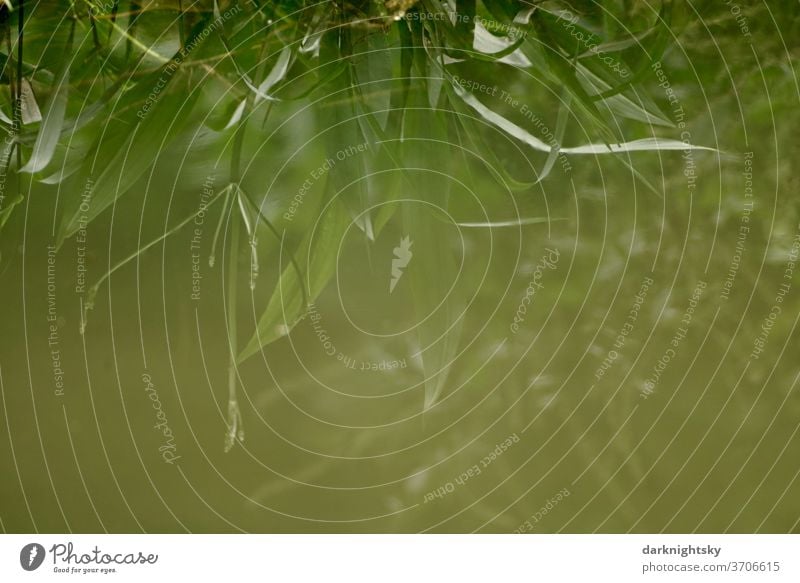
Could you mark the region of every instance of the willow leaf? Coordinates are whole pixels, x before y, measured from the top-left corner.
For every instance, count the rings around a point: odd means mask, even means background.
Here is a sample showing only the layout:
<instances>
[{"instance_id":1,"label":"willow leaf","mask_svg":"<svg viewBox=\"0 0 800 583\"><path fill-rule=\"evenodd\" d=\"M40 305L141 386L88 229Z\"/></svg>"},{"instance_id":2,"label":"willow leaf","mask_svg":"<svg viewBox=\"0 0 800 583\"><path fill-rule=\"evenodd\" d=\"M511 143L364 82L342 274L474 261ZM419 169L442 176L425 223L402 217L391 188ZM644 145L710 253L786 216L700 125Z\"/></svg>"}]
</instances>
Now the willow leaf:
<instances>
[{"instance_id":1,"label":"willow leaf","mask_svg":"<svg viewBox=\"0 0 800 583\"><path fill-rule=\"evenodd\" d=\"M163 154L165 149L173 139L189 126L192 110L200 92L184 89L180 91L164 91L153 106L134 127L132 132L121 147L113 153L111 160L107 162L96 180L91 185L91 203L82 208L73 208L73 212L65 214L59 230L59 240L62 241L72 235L84 224L93 220L117 199L125 194ZM92 174L86 171L87 176Z\"/></svg>"},{"instance_id":2,"label":"willow leaf","mask_svg":"<svg viewBox=\"0 0 800 583\"><path fill-rule=\"evenodd\" d=\"M718 151L714 148L684 143L680 140L652 137L619 143L603 144L589 144L573 147L561 147L560 152L567 154L603 154L642 151L682 150L697 150ZM553 148L523 128L519 126L492 110L471 94L454 82L452 84L456 94L468 105L478 113L483 119L538 151L550 153Z\"/></svg>"},{"instance_id":3,"label":"willow leaf","mask_svg":"<svg viewBox=\"0 0 800 583\"><path fill-rule=\"evenodd\" d=\"M305 314L307 306L303 305L303 295L301 286L306 286L308 301L313 302L323 290L335 271L339 248L350 221L347 211L338 200L334 199L322 212L316 227L306 235L297 255L306 271L305 282L301 280L295 267L287 262L264 311L260 317L254 334L246 346L239 354L238 361L241 362L255 354L263 347L289 333Z\"/></svg>"},{"instance_id":4,"label":"willow leaf","mask_svg":"<svg viewBox=\"0 0 800 583\"><path fill-rule=\"evenodd\" d=\"M446 384L451 366L456 356L460 340L464 308L459 287L453 283L460 274L448 239L454 230L444 228L436 218L434 208L427 205L412 204L402 206L404 233L412 242L413 257L406 270L414 301L421 358L424 372L424 410L428 410L437 402Z\"/></svg>"},{"instance_id":5,"label":"willow leaf","mask_svg":"<svg viewBox=\"0 0 800 583\"><path fill-rule=\"evenodd\" d=\"M67 56L54 83L54 89L45 106L45 114L34 145L32 155L25 166L19 170L25 173L35 173L44 169L51 161L63 127L69 92L69 72L72 59L70 55L74 36L74 22L67 43Z\"/></svg>"},{"instance_id":6,"label":"willow leaf","mask_svg":"<svg viewBox=\"0 0 800 583\"><path fill-rule=\"evenodd\" d=\"M264 80L258 87L258 94L254 102L257 104L265 98L275 99L269 95L271 89L278 83L285 78L291 64L293 53L290 47L287 46L281 51L275 64Z\"/></svg>"}]
</instances>

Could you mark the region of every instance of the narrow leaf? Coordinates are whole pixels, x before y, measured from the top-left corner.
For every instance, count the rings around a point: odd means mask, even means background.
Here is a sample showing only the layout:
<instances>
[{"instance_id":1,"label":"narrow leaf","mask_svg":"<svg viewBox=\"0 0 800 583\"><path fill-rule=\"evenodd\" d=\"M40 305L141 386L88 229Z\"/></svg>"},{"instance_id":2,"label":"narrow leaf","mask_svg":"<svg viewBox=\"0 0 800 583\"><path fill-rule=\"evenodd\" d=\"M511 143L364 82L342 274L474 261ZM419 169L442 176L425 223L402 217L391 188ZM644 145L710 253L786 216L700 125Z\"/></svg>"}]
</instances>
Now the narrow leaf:
<instances>
[{"instance_id":1,"label":"narrow leaf","mask_svg":"<svg viewBox=\"0 0 800 583\"><path fill-rule=\"evenodd\" d=\"M71 56L67 56L64 61L62 69L55 79L53 91L45 106L45 115L34 145L32 155L25 166L19 170L25 173L35 173L41 171L48 165L52 158L61 133L65 115L69 90L69 73L71 61ZM74 23L67 44L67 54L71 53L74 28Z\"/></svg>"},{"instance_id":2,"label":"narrow leaf","mask_svg":"<svg viewBox=\"0 0 800 583\"><path fill-rule=\"evenodd\" d=\"M242 362L259 351L263 347L289 333L305 314L307 308L302 301L303 295L301 286L306 286L308 299L312 302L318 297L335 271L339 247L342 239L350 223L349 215L338 199L334 199L322 212L316 228L310 231L301 245L297 256L306 273L304 282L300 279L294 266L287 261L266 308L259 319L255 333L239 355L238 361Z\"/></svg>"}]
</instances>

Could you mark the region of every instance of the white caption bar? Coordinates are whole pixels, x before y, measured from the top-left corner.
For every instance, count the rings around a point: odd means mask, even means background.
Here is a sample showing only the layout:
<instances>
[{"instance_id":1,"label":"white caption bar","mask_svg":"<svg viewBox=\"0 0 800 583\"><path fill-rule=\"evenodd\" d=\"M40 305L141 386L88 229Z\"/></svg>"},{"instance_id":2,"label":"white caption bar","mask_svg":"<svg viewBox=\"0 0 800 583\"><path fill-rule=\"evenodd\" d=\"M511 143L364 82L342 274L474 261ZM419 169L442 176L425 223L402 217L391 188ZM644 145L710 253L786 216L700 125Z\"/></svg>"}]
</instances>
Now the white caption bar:
<instances>
[{"instance_id":1,"label":"white caption bar","mask_svg":"<svg viewBox=\"0 0 800 583\"><path fill-rule=\"evenodd\" d=\"M750 581L767 582L800 581L800 538L792 535L302 535L0 535L0 581L98 580L119 582L170 581L196 575L204 581L288 581L333 583L447 581L467 582L506 581Z\"/></svg>"}]
</instances>

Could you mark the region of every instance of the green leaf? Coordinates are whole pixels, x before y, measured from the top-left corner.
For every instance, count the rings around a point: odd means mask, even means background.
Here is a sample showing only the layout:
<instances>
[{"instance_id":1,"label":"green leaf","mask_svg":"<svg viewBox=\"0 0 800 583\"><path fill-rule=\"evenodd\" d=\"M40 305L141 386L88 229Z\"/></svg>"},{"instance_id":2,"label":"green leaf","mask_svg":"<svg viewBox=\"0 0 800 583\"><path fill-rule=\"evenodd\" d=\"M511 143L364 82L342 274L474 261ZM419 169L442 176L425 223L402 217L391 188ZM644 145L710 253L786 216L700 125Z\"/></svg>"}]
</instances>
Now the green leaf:
<instances>
[{"instance_id":1,"label":"green leaf","mask_svg":"<svg viewBox=\"0 0 800 583\"><path fill-rule=\"evenodd\" d=\"M96 162L92 156L86 163L81 176L91 177L93 165L102 168L96 181L86 183L91 195L91 202L82 209L73 202L71 212L67 211L63 217L59 231L59 244L72 235L84 224L93 220L117 199L125 194L162 155L172 140L189 126L193 107L200 93L187 84L179 90L170 91L165 87L150 110L145 112L141 109L137 112L139 120L121 146L114 148L101 141L98 145L100 157ZM178 71L174 76L183 77Z\"/></svg>"},{"instance_id":2,"label":"green leaf","mask_svg":"<svg viewBox=\"0 0 800 583\"><path fill-rule=\"evenodd\" d=\"M366 118L358 114L357 107L363 103L358 97L359 88L355 78L350 30L336 29L323 36L320 59L327 67L336 66L336 60L345 59L347 63L346 70L325 87L326 97L320 104L326 129L324 137L330 158L337 158L328 175L333 192L342 192L342 200L356 224L370 240L374 240L374 234L371 214L364 211L370 206L370 194L366 177L370 175L372 152L375 140ZM365 135L364 129L370 132L370 136ZM338 160L338 155L345 155L343 159Z\"/></svg>"},{"instance_id":3,"label":"green leaf","mask_svg":"<svg viewBox=\"0 0 800 583\"><path fill-rule=\"evenodd\" d=\"M259 87L255 102L257 105L264 97L262 96L268 96L271 89L279 82L284 79L292 62L293 52L289 46L282 49L275 64Z\"/></svg>"},{"instance_id":4,"label":"green leaf","mask_svg":"<svg viewBox=\"0 0 800 583\"><path fill-rule=\"evenodd\" d=\"M563 142L563 138L570 113L569 106L571 101L570 92L564 91L562 95L562 101L560 105L554 136L555 142L549 154L542 170L536 182L540 182L548 176L560 152L560 147Z\"/></svg>"},{"instance_id":5,"label":"green leaf","mask_svg":"<svg viewBox=\"0 0 800 583\"><path fill-rule=\"evenodd\" d=\"M637 103L623 93L608 94L612 87L588 69L579 64L581 75L580 79L593 95L609 95L598 101L598 107L608 109L611 114L647 124L657 125L665 127L674 127L673 123L663 114L654 102L642 91L635 94L639 102Z\"/></svg>"},{"instance_id":6,"label":"green leaf","mask_svg":"<svg viewBox=\"0 0 800 583\"><path fill-rule=\"evenodd\" d=\"M69 91L69 73L72 60L70 55L74 36L74 21L67 44L67 57L62 65L62 69L56 77L52 94L45 106L45 114L34 145L32 154L26 165L18 171L26 173L35 173L44 169L52 159L63 127Z\"/></svg>"},{"instance_id":7,"label":"green leaf","mask_svg":"<svg viewBox=\"0 0 800 583\"><path fill-rule=\"evenodd\" d=\"M672 40L678 37L672 27L672 1L664 1L652 27L630 38L619 41L611 41L600 46L595 50L606 52L621 51L617 55L622 63L622 54L627 55L632 52L638 53L638 58L633 68L633 74L628 76L622 83L617 83L617 78L607 79L613 86L602 93L593 96L594 99L604 99L623 92L633 90L641 80L652 74L651 64L660 60ZM582 61L586 65L590 66L595 74L610 77L607 67L596 62L592 65L592 59ZM583 54L578 57L583 59Z\"/></svg>"},{"instance_id":8,"label":"green leaf","mask_svg":"<svg viewBox=\"0 0 800 583\"><path fill-rule=\"evenodd\" d=\"M687 150L697 150L718 151L714 148L690 144L674 139L652 137L619 143L603 144L592 143L574 147L561 147L560 152L567 154L603 154L642 151ZM488 122L501 129L509 135L522 141L536 150L550 153L553 148L523 128L517 125L485 105L473 95L458 85L452 78L451 83L455 92L462 100L479 114Z\"/></svg>"},{"instance_id":9,"label":"green leaf","mask_svg":"<svg viewBox=\"0 0 800 583\"><path fill-rule=\"evenodd\" d=\"M510 227L517 227L538 224L548 224L555 221L563 221L567 219L563 218L537 217L530 217L528 218L519 218L513 219L478 222L462 222L458 221L454 223L456 226L466 228L486 229L487 228L494 229Z\"/></svg>"},{"instance_id":10,"label":"green leaf","mask_svg":"<svg viewBox=\"0 0 800 583\"><path fill-rule=\"evenodd\" d=\"M9 136L5 136L2 141L2 146L0 146L0 176L4 179L8 179L8 172L15 145L14 140ZM0 232L16 207L24 199L18 191L13 196L7 195L8 200L2 201L6 204L0 205Z\"/></svg>"},{"instance_id":11,"label":"green leaf","mask_svg":"<svg viewBox=\"0 0 800 583\"><path fill-rule=\"evenodd\" d=\"M23 78L21 84L21 108L22 124L27 125L39 122L43 119L34 93L30 83L27 78Z\"/></svg>"},{"instance_id":12,"label":"green leaf","mask_svg":"<svg viewBox=\"0 0 800 583\"><path fill-rule=\"evenodd\" d=\"M353 72L353 82L358 90L359 100L364 110L374 116L382 129L386 128L392 92L392 60L396 52L389 47L386 35L380 34L369 34L360 42L354 43Z\"/></svg>"},{"instance_id":13,"label":"green leaf","mask_svg":"<svg viewBox=\"0 0 800 583\"><path fill-rule=\"evenodd\" d=\"M562 148L561 151L568 154L603 154L629 152L644 151L669 151L700 150L718 152L715 148L684 143L683 141L672 139L655 137L651 137L619 143L605 144L599 144L595 143L574 147Z\"/></svg>"},{"instance_id":14,"label":"green leaf","mask_svg":"<svg viewBox=\"0 0 800 583\"><path fill-rule=\"evenodd\" d=\"M338 199L333 199L321 212L317 225L305 237L296 256L302 268L306 270L305 281L301 281L296 269L287 261L265 310L259 319L255 333L244 349L239 353L238 362L242 362L258 352L261 348L286 335L305 315L307 306L303 305L303 295L302 286L306 286L308 301L313 302L323 290L335 271L339 248L343 237L351 221L345 208Z\"/></svg>"},{"instance_id":15,"label":"green leaf","mask_svg":"<svg viewBox=\"0 0 800 583\"><path fill-rule=\"evenodd\" d=\"M523 45L530 52L542 54L551 74L566 88L573 94L575 105L585 112L595 123L598 129L610 137L611 133L606 122L591 97L577 78L575 63L561 52L554 29L560 25L553 25L551 20L539 11L535 11L531 21L538 38L538 43L531 40Z\"/></svg>"},{"instance_id":16,"label":"green leaf","mask_svg":"<svg viewBox=\"0 0 800 583\"><path fill-rule=\"evenodd\" d=\"M424 411L434 405L445 387L452 362L456 355L460 339L464 308L463 291L456 283L459 272L451 245L457 232L452 228L443 227L437 216L441 209L447 210L452 181L445 177L460 167L462 159L443 145L451 142L451 131L456 125L450 114L430 109L428 92L425 81L412 84L403 126L403 161L409 168L430 169L435 172L412 171L407 176L412 197L420 202L403 203L401 213L404 236L411 240L413 255L405 270L411 289L417 321L417 333L425 378ZM414 52L414 70L423 79L428 71L426 51L417 48Z\"/></svg>"},{"instance_id":17,"label":"green leaf","mask_svg":"<svg viewBox=\"0 0 800 583\"><path fill-rule=\"evenodd\" d=\"M456 357L464 318L464 304L461 290L454 279L460 275L454 254L450 247L454 229L445 227L436 219L434 207L424 204L404 204L402 212L404 229L402 234L412 241L413 257L406 269L406 276L411 286L416 316L421 358L425 377L424 410L428 410L436 403L446 385L451 365Z\"/></svg>"}]
</instances>

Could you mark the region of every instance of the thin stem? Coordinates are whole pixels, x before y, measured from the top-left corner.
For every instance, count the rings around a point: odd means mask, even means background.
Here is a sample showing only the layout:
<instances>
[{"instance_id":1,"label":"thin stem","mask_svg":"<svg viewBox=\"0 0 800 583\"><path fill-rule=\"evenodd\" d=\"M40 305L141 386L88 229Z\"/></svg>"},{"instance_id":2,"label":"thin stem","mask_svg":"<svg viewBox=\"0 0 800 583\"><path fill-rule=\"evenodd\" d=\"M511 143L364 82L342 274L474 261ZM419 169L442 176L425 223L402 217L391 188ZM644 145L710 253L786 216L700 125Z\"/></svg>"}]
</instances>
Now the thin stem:
<instances>
[{"instance_id":1,"label":"thin stem","mask_svg":"<svg viewBox=\"0 0 800 583\"><path fill-rule=\"evenodd\" d=\"M179 10L180 14L179 21L179 35L181 50L185 49L185 16L183 4L183 0L179 0L178 5Z\"/></svg>"},{"instance_id":2,"label":"thin stem","mask_svg":"<svg viewBox=\"0 0 800 583\"><path fill-rule=\"evenodd\" d=\"M90 8L89 13L89 17L92 34L94 46L97 51L100 51L101 47L97 29L96 20L93 12Z\"/></svg>"},{"instance_id":3,"label":"thin stem","mask_svg":"<svg viewBox=\"0 0 800 583\"><path fill-rule=\"evenodd\" d=\"M241 413L238 403L236 392L237 387L236 358L238 351L236 311L237 295L239 230L240 226L233 210L235 205L231 204L230 211L231 238L228 250L227 296L227 322L230 352L228 367L228 429L225 442L225 452L230 451L237 440L243 441L244 435Z\"/></svg>"},{"instance_id":4,"label":"thin stem","mask_svg":"<svg viewBox=\"0 0 800 583\"><path fill-rule=\"evenodd\" d=\"M86 312L94 307L94 299L100 287L114 272L139 256L147 250L165 239L179 230L198 216L201 211L196 211L184 219L171 229L152 241L143 246L127 257L116 264L99 279L88 291L81 323L81 333L83 333L86 323ZM221 197L223 190L218 194L206 205L206 209L210 209Z\"/></svg>"},{"instance_id":5,"label":"thin stem","mask_svg":"<svg viewBox=\"0 0 800 583\"><path fill-rule=\"evenodd\" d=\"M222 225L224 221L227 212L228 202L230 199L230 194L231 186L230 184L222 191L226 193L226 203L223 207L223 211L221 213L212 239L211 252L209 256L209 267L214 267L216 260L216 252L217 244Z\"/></svg>"},{"instance_id":6,"label":"thin stem","mask_svg":"<svg viewBox=\"0 0 800 583\"><path fill-rule=\"evenodd\" d=\"M250 98L248 96L248 102L245 106L241 120L238 124L234 138L231 160L230 172L232 184L238 185L240 181L240 173L241 155L243 146L247 116L247 112L249 105Z\"/></svg>"},{"instance_id":7,"label":"thin stem","mask_svg":"<svg viewBox=\"0 0 800 583\"><path fill-rule=\"evenodd\" d=\"M11 132L12 138L15 137L16 132L15 127L17 112L17 104L18 100L17 89L17 84L15 74L12 68L13 61L11 59L12 52L11 29L8 27L5 37L9 59L4 68L8 66L8 74L11 98L12 118L12 123Z\"/></svg>"},{"instance_id":8,"label":"thin stem","mask_svg":"<svg viewBox=\"0 0 800 583\"><path fill-rule=\"evenodd\" d=\"M230 451L237 440L244 441L244 431L242 427L242 418L237 397L237 371L236 366L238 354L237 323L238 260L239 234L240 225L233 212L237 200L232 200L230 207L231 242L228 251L227 295L227 322L230 351L228 367L228 429L225 442L225 452ZM230 174L231 187L237 190L230 195L237 197L239 190L241 159L247 119L247 110L252 100L249 96L241 119L235 133L231 157Z\"/></svg>"},{"instance_id":9,"label":"thin stem","mask_svg":"<svg viewBox=\"0 0 800 583\"><path fill-rule=\"evenodd\" d=\"M251 291L255 289L259 271L258 251L257 242L257 224L252 226L248 213L248 209L245 203L246 196L241 188L237 188L236 194L239 206L240 213L245 226L251 251L250 286Z\"/></svg>"},{"instance_id":10,"label":"thin stem","mask_svg":"<svg viewBox=\"0 0 800 583\"><path fill-rule=\"evenodd\" d=\"M110 12L109 18L112 23L116 23L117 18L119 9L119 0L114 0L113 3L112 8ZM109 29L109 40L110 40L113 30L114 29Z\"/></svg>"},{"instance_id":11,"label":"thin stem","mask_svg":"<svg viewBox=\"0 0 800 583\"><path fill-rule=\"evenodd\" d=\"M259 88L255 86L247 75L240 67L234 56L234 52L230 48L227 38L221 28L218 31L218 36L226 52L226 55L231 61L237 74L244 85L257 96L265 100L273 100L270 96L261 92Z\"/></svg>"},{"instance_id":12,"label":"thin stem","mask_svg":"<svg viewBox=\"0 0 800 583\"><path fill-rule=\"evenodd\" d=\"M17 62L17 78L19 82L22 79L23 69L23 48L24 26L24 0L19 0L18 7L18 18L17 22L18 26Z\"/></svg>"},{"instance_id":13,"label":"thin stem","mask_svg":"<svg viewBox=\"0 0 800 583\"><path fill-rule=\"evenodd\" d=\"M18 19L17 60L16 83L16 94L15 105L13 113L13 120L17 165L18 169L22 167L22 153L19 138L21 134L22 119L23 63L24 17L24 0L19 0L18 7ZM22 181L19 177L17 181L18 200L22 199Z\"/></svg>"},{"instance_id":14,"label":"thin stem","mask_svg":"<svg viewBox=\"0 0 800 583\"><path fill-rule=\"evenodd\" d=\"M130 0L130 10L131 14L128 19L127 30L123 30L114 22L112 22L112 27L119 31L122 35L126 37L126 47L125 60L130 59L131 49L134 44L147 53L159 58L164 64L170 61L156 53L139 41L133 36L141 10L141 4L136 0Z\"/></svg>"},{"instance_id":15,"label":"thin stem","mask_svg":"<svg viewBox=\"0 0 800 583\"><path fill-rule=\"evenodd\" d=\"M244 199L247 201L257 214L257 218L265 224L270 232L275 236L276 239L279 243L283 240L281 236L272 224L266 217L258 206L245 194L243 194ZM293 254L289 258L292 265L297 275L302 298L302 304L304 307L308 306L308 298L304 282L305 278Z\"/></svg>"}]
</instances>

